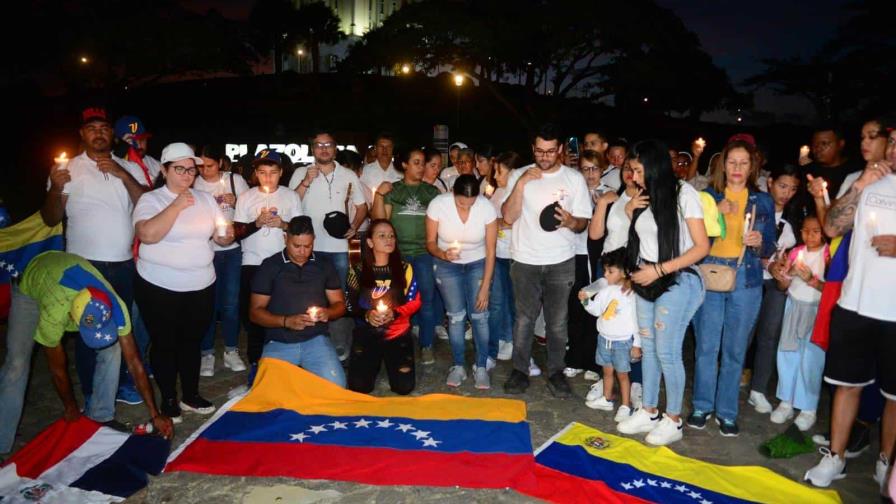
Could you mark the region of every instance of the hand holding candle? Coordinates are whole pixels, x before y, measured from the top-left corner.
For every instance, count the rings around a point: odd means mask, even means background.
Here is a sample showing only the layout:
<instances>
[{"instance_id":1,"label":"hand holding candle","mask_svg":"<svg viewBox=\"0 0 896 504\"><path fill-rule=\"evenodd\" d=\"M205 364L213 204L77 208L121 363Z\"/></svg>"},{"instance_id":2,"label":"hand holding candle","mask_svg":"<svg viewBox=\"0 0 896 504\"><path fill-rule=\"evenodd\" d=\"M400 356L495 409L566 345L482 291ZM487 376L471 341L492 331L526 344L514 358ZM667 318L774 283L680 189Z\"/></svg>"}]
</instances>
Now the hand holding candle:
<instances>
[{"instance_id":1,"label":"hand holding candle","mask_svg":"<svg viewBox=\"0 0 896 504\"><path fill-rule=\"evenodd\" d=\"M801 146L799 155L798 162L800 166L804 166L812 162L810 156L809 158L810 152L810 146L806 145Z\"/></svg>"},{"instance_id":2,"label":"hand holding candle","mask_svg":"<svg viewBox=\"0 0 896 504\"><path fill-rule=\"evenodd\" d=\"M826 181L822 181L823 191L823 197L824 203L826 207L830 207L831 203L829 193L827 188L828 184Z\"/></svg>"},{"instance_id":3,"label":"hand holding candle","mask_svg":"<svg viewBox=\"0 0 896 504\"><path fill-rule=\"evenodd\" d=\"M227 237L228 222L223 219L219 218L216 222L216 237L223 238Z\"/></svg>"},{"instance_id":4,"label":"hand holding candle","mask_svg":"<svg viewBox=\"0 0 896 504\"><path fill-rule=\"evenodd\" d=\"M71 177L68 168L67 170L68 159L66 153L64 152L54 159L54 166L50 173L50 178L51 186L59 190L64 195L68 194L65 190L65 185L71 181Z\"/></svg>"},{"instance_id":5,"label":"hand holding candle","mask_svg":"<svg viewBox=\"0 0 896 504\"><path fill-rule=\"evenodd\" d=\"M312 306L307 309L307 313L312 322L318 322L319 318L320 307Z\"/></svg>"},{"instance_id":6,"label":"hand holding candle","mask_svg":"<svg viewBox=\"0 0 896 504\"><path fill-rule=\"evenodd\" d=\"M460 258L461 246L458 240L454 240L449 247L446 252L446 259L450 261L456 260Z\"/></svg>"},{"instance_id":7,"label":"hand holding candle","mask_svg":"<svg viewBox=\"0 0 896 504\"><path fill-rule=\"evenodd\" d=\"M868 220L868 227L869 233L872 238L880 234L879 226L877 221L876 212L870 210Z\"/></svg>"}]
</instances>

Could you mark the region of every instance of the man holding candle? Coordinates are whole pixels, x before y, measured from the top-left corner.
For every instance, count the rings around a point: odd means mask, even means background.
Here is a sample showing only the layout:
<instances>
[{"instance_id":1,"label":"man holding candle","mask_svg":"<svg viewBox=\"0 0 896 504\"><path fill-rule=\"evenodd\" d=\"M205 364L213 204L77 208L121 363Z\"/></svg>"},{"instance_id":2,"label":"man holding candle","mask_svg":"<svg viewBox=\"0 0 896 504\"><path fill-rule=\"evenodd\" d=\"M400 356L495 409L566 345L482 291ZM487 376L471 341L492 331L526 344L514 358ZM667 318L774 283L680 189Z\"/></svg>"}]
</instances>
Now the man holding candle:
<instances>
[{"instance_id":1,"label":"man holding candle","mask_svg":"<svg viewBox=\"0 0 896 504\"><path fill-rule=\"evenodd\" d=\"M838 194L841 185L849 174L861 169L857 164L844 156L845 141L842 130L838 126L830 125L824 125L817 128L813 134L811 144L812 162L801 167L803 180L822 179L815 184L819 184L815 193L819 195L819 203L823 198L821 187L822 182L827 182L827 190L829 194ZM811 183L800 189L795 201L807 216L816 214L816 203ZM818 216L823 220L825 215Z\"/></svg>"},{"instance_id":2,"label":"man holding candle","mask_svg":"<svg viewBox=\"0 0 896 504\"><path fill-rule=\"evenodd\" d=\"M330 262L317 259L313 251L315 238L314 227L309 216L298 216L290 220L285 233L286 246L281 252L264 259L252 281L249 312L252 322L265 329L265 342L262 356L285 360L342 387L346 386L346 378L335 349L329 337L328 322L342 317L346 311L343 290L336 270Z\"/></svg>"}]
</instances>

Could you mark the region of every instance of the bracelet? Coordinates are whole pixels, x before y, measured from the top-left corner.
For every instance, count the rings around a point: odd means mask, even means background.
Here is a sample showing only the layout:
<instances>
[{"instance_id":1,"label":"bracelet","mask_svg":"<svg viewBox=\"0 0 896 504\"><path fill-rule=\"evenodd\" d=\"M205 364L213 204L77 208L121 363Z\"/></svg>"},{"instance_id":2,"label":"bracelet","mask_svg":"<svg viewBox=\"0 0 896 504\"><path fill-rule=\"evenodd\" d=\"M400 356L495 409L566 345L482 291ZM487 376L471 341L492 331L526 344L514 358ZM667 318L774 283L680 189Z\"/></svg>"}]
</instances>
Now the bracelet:
<instances>
[{"instance_id":1,"label":"bracelet","mask_svg":"<svg viewBox=\"0 0 896 504\"><path fill-rule=\"evenodd\" d=\"M287 328L287 317L285 314L283 317L283 321L282 326L283 328Z\"/></svg>"},{"instance_id":2,"label":"bracelet","mask_svg":"<svg viewBox=\"0 0 896 504\"><path fill-rule=\"evenodd\" d=\"M662 277L663 276L669 275L668 274L665 270L662 263L658 263L659 265L660 272L662 273Z\"/></svg>"},{"instance_id":3,"label":"bracelet","mask_svg":"<svg viewBox=\"0 0 896 504\"><path fill-rule=\"evenodd\" d=\"M654 263L653 266L654 270L658 277L664 276L660 273L660 271L657 264L659 263Z\"/></svg>"}]
</instances>

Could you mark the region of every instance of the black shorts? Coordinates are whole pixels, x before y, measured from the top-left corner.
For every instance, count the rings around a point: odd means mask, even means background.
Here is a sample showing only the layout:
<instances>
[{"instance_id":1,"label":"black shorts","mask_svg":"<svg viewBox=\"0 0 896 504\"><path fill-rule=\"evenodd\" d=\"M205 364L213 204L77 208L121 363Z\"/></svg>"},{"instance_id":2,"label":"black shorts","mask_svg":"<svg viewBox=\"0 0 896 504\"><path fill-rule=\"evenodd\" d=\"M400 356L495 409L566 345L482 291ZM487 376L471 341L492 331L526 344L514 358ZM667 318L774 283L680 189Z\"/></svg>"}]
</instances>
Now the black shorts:
<instances>
[{"instance_id":1,"label":"black shorts","mask_svg":"<svg viewBox=\"0 0 896 504\"><path fill-rule=\"evenodd\" d=\"M824 379L828 384L845 386L862 387L877 381L884 396L890 400L896 400L896 342L896 322L883 321L863 316L855 312L844 309L838 305L833 309L830 327L830 342L826 357Z\"/></svg>"}]
</instances>

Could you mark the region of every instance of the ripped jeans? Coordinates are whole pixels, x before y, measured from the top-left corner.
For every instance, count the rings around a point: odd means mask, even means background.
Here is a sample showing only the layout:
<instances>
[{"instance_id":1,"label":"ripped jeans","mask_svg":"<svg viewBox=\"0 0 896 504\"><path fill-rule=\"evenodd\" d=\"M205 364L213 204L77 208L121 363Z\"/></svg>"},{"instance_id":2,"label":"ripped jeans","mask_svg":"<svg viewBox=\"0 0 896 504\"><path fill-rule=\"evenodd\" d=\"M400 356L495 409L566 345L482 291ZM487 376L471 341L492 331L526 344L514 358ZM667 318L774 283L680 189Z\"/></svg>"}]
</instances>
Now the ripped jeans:
<instances>
[{"instance_id":1,"label":"ripped jeans","mask_svg":"<svg viewBox=\"0 0 896 504\"><path fill-rule=\"evenodd\" d=\"M677 415L681 413L686 378L682 355L682 346L687 327L695 313L702 303L705 295L705 291L701 276L689 273L679 273L677 282L653 303L636 295L638 326L642 345L643 403L645 408L657 408L659 401L660 379L665 379L666 399L666 412L671 415Z\"/></svg>"},{"instance_id":2,"label":"ripped jeans","mask_svg":"<svg viewBox=\"0 0 896 504\"><path fill-rule=\"evenodd\" d=\"M455 365L464 365L464 342L465 322L468 314L471 322L476 352L476 366L485 367L488 358L489 332L488 321L489 317L488 306L482 311L475 310L476 298L483 278L485 263L484 259L465 264L454 263L434 258L434 267L436 283L443 299L449 323L449 340Z\"/></svg>"}]
</instances>

